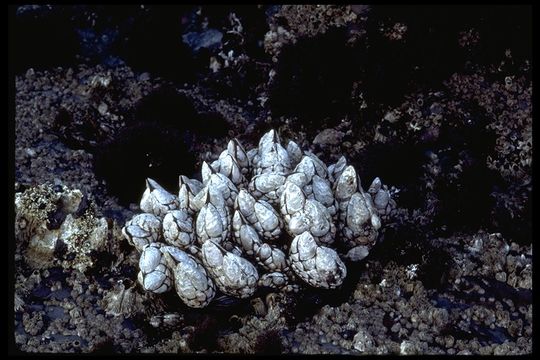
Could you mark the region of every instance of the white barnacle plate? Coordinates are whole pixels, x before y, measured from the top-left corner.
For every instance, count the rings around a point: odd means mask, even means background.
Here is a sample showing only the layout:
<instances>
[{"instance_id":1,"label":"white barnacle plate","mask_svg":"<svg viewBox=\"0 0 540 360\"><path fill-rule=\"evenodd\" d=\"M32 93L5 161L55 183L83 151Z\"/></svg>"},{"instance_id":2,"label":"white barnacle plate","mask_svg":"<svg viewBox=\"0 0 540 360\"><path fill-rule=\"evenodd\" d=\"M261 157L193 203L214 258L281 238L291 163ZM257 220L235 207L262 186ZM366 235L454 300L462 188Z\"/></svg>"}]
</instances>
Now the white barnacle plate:
<instances>
[{"instance_id":1,"label":"white barnacle plate","mask_svg":"<svg viewBox=\"0 0 540 360\"><path fill-rule=\"evenodd\" d=\"M199 181L195 179L190 179L182 174L179 178L179 193L178 197L179 203L179 210L183 210L187 212L192 215L201 209L197 207L194 201L195 195L199 194L203 187L203 184Z\"/></svg>"},{"instance_id":2,"label":"white barnacle plate","mask_svg":"<svg viewBox=\"0 0 540 360\"><path fill-rule=\"evenodd\" d=\"M259 265L261 265L265 270L270 271L284 271L288 270L289 266L284 252L278 248L265 243L264 243L256 250L255 257Z\"/></svg>"},{"instance_id":3,"label":"white barnacle plate","mask_svg":"<svg viewBox=\"0 0 540 360\"><path fill-rule=\"evenodd\" d=\"M306 200L307 200L305 195L299 186L291 182L286 182L283 192L280 198L280 207L281 213L285 219L286 223L289 223L292 216L297 213L303 210Z\"/></svg>"},{"instance_id":4,"label":"white barnacle plate","mask_svg":"<svg viewBox=\"0 0 540 360\"><path fill-rule=\"evenodd\" d=\"M229 216L229 211L224 202L224 200L220 193L214 188L206 186L196 198L196 203L204 203L197 215L195 224L196 234L199 245L201 245L207 240L214 239L221 243L228 237L230 225Z\"/></svg>"},{"instance_id":5,"label":"white barnacle plate","mask_svg":"<svg viewBox=\"0 0 540 360\"><path fill-rule=\"evenodd\" d=\"M249 158L244 148L237 139L233 139L228 142L227 148L227 152L236 162L241 169L243 175L247 175L250 167Z\"/></svg>"},{"instance_id":6,"label":"white barnacle plate","mask_svg":"<svg viewBox=\"0 0 540 360\"><path fill-rule=\"evenodd\" d=\"M179 249L172 246L163 246L161 250L167 259L169 267L171 267L176 291L181 300L188 306L194 308L202 308L208 305L215 296L215 285L200 261L193 256Z\"/></svg>"},{"instance_id":7,"label":"white barnacle plate","mask_svg":"<svg viewBox=\"0 0 540 360\"><path fill-rule=\"evenodd\" d=\"M144 246L157 241L160 234L162 223L158 217L152 214L146 213L136 215L130 220L125 225L122 229L122 232L125 238L140 252Z\"/></svg>"},{"instance_id":8,"label":"white barnacle plate","mask_svg":"<svg viewBox=\"0 0 540 360\"><path fill-rule=\"evenodd\" d=\"M257 282L259 278L258 272L254 265L247 260L235 254L228 252L213 241L209 240L202 245L202 261L205 266L214 280L218 288L225 294L240 298L246 298L251 296L255 291L257 286Z\"/></svg>"},{"instance_id":9,"label":"white barnacle plate","mask_svg":"<svg viewBox=\"0 0 540 360\"><path fill-rule=\"evenodd\" d=\"M236 186L243 186L248 182L242 172L242 168L238 164L236 160L226 151L225 151L220 155L219 159L212 163L212 168L216 171L227 177Z\"/></svg>"},{"instance_id":10,"label":"white barnacle plate","mask_svg":"<svg viewBox=\"0 0 540 360\"><path fill-rule=\"evenodd\" d=\"M336 183L335 196L340 205L348 201L353 194L358 191L359 181L355 170L353 166L349 165L343 170Z\"/></svg>"},{"instance_id":11,"label":"white barnacle plate","mask_svg":"<svg viewBox=\"0 0 540 360\"><path fill-rule=\"evenodd\" d=\"M255 229L259 234L262 237L269 240L277 239L281 234L281 229L283 224L278 213L270 204L263 200L257 200L244 189L241 189L236 200L235 207Z\"/></svg>"},{"instance_id":12,"label":"white barnacle plate","mask_svg":"<svg viewBox=\"0 0 540 360\"><path fill-rule=\"evenodd\" d=\"M263 274L260 278L258 282L258 286L263 287L269 287L275 289L280 289L284 287L288 284L289 279L284 273L275 271L277 272L272 272Z\"/></svg>"},{"instance_id":13,"label":"white barnacle plate","mask_svg":"<svg viewBox=\"0 0 540 360\"><path fill-rule=\"evenodd\" d=\"M248 256L254 256L255 253L262 244L259 235L255 229L250 225L240 211L236 210L233 216L232 222L233 234L233 238L234 240Z\"/></svg>"},{"instance_id":14,"label":"white barnacle plate","mask_svg":"<svg viewBox=\"0 0 540 360\"><path fill-rule=\"evenodd\" d=\"M354 193L351 197L343 214L342 222L340 222L342 229L342 234L346 242L352 246L369 244L375 241L377 231L381 225L379 216L371 203L371 199L367 193Z\"/></svg>"},{"instance_id":15,"label":"white barnacle plate","mask_svg":"<svg viewBox=\"0 0 540 360\"><path fill-rule=\"evenodd\" d=\"M138 280L145 290L157 293L162 293L167 291L171 288L172 280L172 275L170 270L167 266L165 260L162 255L160 243L153 243L144 247L139 262L140 271L138 275Z\"/></svg>"},{"instance_id":16,"label":"white barnacle plate","mask_svg":"<svg viewBox=\"0 0 540 360\"><path fill-rule=\"evenodd\" d=\"M347 162L345 157L341 156L336 163L332 164L327 168L328 172L328 177L331 183L335 184L342 173L347 166Z\"/></svg>"},{"instance_id":17,"label":"white barnacle plate","mask_svg":"<svg viewBox=\"0 0 540 360\"><path fill-rule=\"evenodd\" d=\"M291 164L288 152L280 143L276 130L270 130L260 140L257 154L258 158L257 166L255 170L255 174L260 174L269 172L273 172L277 173L282 172L289 172L291 168Z\"/></svg>"},{"instance_id":18,"label":"white barnacle plate","mask_svg":"<svg viewBox=\"0 0 540 360\"><path fill-rule=\"evenodd\" d=\"M159 217L163 217L168 211L178 209L179 205L179 201L176 196L168 192L155 181L149 178L146 181L146 189L140 202L140 206L141 210L147 213L151 213Z\"/></svg>"},{"instance_id":19,"label":"white barnacle plate","mask_svg":"<svg viewBox=\"0 0 540 360\"><path fill-rule=\"evenodd\" d=\"M294 167L300 162L303 155L302 151L296 142L292 141L289 141L287 145L287 152L288 152L291 164L291 167Z\"/></svg>"},{"instance_id":20,"label":"white barnacle plate","mask_svg":"<svg viewBox=\"0 0 540 360\"><path fill-rule=\"evenodd\" d=\"M176 246L182 249L186 248L194 242L195 235L194 237L193 219L186 211L174 210L166 214L163 220L162 227L164 240L169 244Z\"/></svg>"},{"instance_id":21,"label":"white barnacle plate","mask_svg":"<svg viewBox=\"0 0 540 360\"><path fill-rule=\"evenodd\" d=\"M248 189L251 194L257 199L266 201L272 205L278 205L280 196L282 191L282 187L287 177L283 174L279 173L265 173L263 174L254 176L249 184Z\"/></svg>"},{"instance_id":22,"label":"white barnacle plate","mask_svg":"<svg viewBox=\"0 0 540 360\"><path fill-rule=\"evenodd\" d=\"M221 194L227 206L233 206L235 200L238 193L238 190L232 181L226 176L220 173L216 172L205 162L203 162L202 173L203 183L205 187L214 189Z\"/></svg>"},{"instance_id":23,"label":"white barnacle plate","mask_svg":"<svg viewBox=\"0 0 540 360\"><path fill-rule=\"evenodd\" d=\"M324 288L335 288L341 285L347 274L346 267L337 254L333 249L326 247L317 245L312 235L308 232L305 232L300 235L296 236L292 242L289 254L292 269L299 277L312 286Z\"/></svg>"}]
</instances>

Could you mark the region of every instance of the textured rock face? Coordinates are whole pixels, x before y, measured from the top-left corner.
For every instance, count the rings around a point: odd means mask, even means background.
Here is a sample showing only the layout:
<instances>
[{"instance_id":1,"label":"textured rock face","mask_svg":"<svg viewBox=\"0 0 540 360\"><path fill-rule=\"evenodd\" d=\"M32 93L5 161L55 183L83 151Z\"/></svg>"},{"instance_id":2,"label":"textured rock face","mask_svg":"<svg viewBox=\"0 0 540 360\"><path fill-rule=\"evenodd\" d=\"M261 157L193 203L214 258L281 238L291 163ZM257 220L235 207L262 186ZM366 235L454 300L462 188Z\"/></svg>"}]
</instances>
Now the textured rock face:
<instances>
[{"instance_id":1,"label":"textured rock face","mask_svg":"<svg viewBox=\"0 0 540 360\"><path fill-rule=\"evenodd\" d=\"M56 259L66 269L76 269L83 272L95 262L90 253L105 250L109 232L109 227L106 218L98 218L95 214L94 205L87 200L79 189L71 190L64 186L52 186L45 184L30 188L15 195L15 206L16 212L15 233L17 238L24 243L28 263L34 268L39 269L51 267Z\"/></svg>"},{"instance_id":2,"label":"textured rock face","mask_svg":"<svg viewBox=\"0 0 540 360\"><path fill-rule=\"evenodd\" d=\"M148 291L159 293L171 290L173 283L181 300L190 307L204 307L212 301L216 288L224 294L240 298L251 297L259 286L292 292L303 285L329 289L339 287L348 273L342 257L352 261L359 261L366 257L376 242L381 222L396 206L387 187L377 177L365 192L356 171L343 157L335 164L328 166L312 153L302 151L294 141L282 146L277 131L271 130L262 136L257 147L246 151L236 139L231 140L218 159L210 164L204 162L201 169L202 182L180 175L178 196L170 193L151 178L146 180L147 187L140 202L140 207L144 212L133 217L123 228L124 237L141 253L139 283Z\"/></svg>"}]
</instances>

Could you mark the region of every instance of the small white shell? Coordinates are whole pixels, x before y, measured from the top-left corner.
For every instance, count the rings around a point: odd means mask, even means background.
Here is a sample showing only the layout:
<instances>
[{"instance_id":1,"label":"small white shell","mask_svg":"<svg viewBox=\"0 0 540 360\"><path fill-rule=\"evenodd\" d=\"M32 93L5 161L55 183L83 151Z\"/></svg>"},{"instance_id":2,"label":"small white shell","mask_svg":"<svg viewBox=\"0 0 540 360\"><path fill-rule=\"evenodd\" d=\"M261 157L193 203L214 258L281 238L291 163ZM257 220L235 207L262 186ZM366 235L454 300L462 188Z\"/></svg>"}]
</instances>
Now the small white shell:
<instances>
[{"instance_id":1,"label":"small white shell","mask_svg":"<svg viewBox=\"0 0 540 360\"><path fill-rule=\"evenodd\" d=\"M233 233L233 237L235 241L242 249L248 256L254 256L256 251L262 244L262 243L257 232L247 221L240 211L236 210L233 216L232 223Z\"/></svg>"},{"instance_id":2,"label":"small white shell","mask_svg":"<svg viewBox=\"0 0 540 360\"><path fill-rule=\"evenodd\" d=\"M377 176L373 181L368 190L368 191L379 214L379 215L384 216L389 214L392 210L396 208L396 202L392 198L387 186L382 184L381 180Z\"/></svg>"},{"instance_id":3,"label":"small white shell","mask_svg":"<svg viewBox=\"0 0 540 360\"><path fill-rule=\"evenodd\" d=\"M190 179L185 176L181 175L179 178L179 193L178 197L179 203L179 210L187 211L191 215L195 214L201 208L197 208L196 204L194 203L194 199L197 194L199 194L203 187L203 184L197 180L193 179Z\"/></svg>"},{"instance_id":4,"label":"small white shell","mask_svg":"<svg viewBox=\"0 0 540 360\"><path fill-rule=\"evenodd\" d=\"M302 156L302 151L299 147L296 142L290 140L287 146L287 152L288 152L291 163L291 167L295 167L301 160Z\"/></svg>"},{"instance_id":5,"label":"small white shell","mask_svg":"<svg viewBox=\"0 0 540 360\"><path fill-rule=\"evenodd\" d=\"M273 205L279 205L279 198L282 192L282 187L284 184L287 177L283 174L277 173L265 173L263 174L254 176L248 186L249 191L256 199L260 200L264 200Z\"/></svg>"},{"instance_id":6,"label":"small white shell","mask_svg":"<svg viewBox=\"0 0 540 360\"><path fill-rule=\"evenodd\" d=\"M162 223L158 217L152 214L146 213L136 215L130 220L125 225L122 229L122 233L127 240L131 244L140 252L143 250L144 246L157 241L159 239Z\"/></svg>"},{"instance_id":7,"label":"small white shell","mask_svg":"<svg viewBox=\"0 0 540 360\"><path fill-rule=\"evenodd\" d=\"M347 207L340 214L340 225L343 238L346 244L350 247L361 245L372 244L375 242L381 223L377 212L372 203L371 198L367 193L357 193L353 194L347 203Z\"/></svg>"},{"instance_id":8,"label":"small white shell","mask_svg":"<svg viewBox=\"0 0 540 360\"><path fill-rule=\"evenodd\" d=\"M371 247L362 245L358 245L350 249L345 256L348 259L355 262L360 261L367 257L369 254L370 248Z\"/></svg>"},{"instance_id":9,"label":"small white shell","mask_svg":"<svg viewBox=\"0 0 540 360\"><path fill-rule=\"evenodd\" d=\"M314 287L329 288L335 288L341 285L347 274L346 267L334 250L326 247L317 245L312 235L308 232L305 232L300 235L296 236L293 240L289 254L292 269L299 277Z\"/></svg>"},{"instance_id":10,"label":"small white shell","mask_svg":"<svg viewBox=\"0 0 540 360\"><path fill-rule=\"evenodd\" d=\"M343 171L346 168L347 164L346 158L343 156L341 156L338 161L334 164L328 166L328 175L329 179L334 186Z\"/></svg>"},{"instance_id":11,"label":"small white shell","mask_svg":"<svg viewBox=\"0 0 540 360\"><path fill-rule=\"evenodd\" d=\"M315 161L315 155L309 153L313 156L304 155L293 171L305 174L310 180L316 174L323 178L327 178L327 173L326 166L321 166L320 161L317 157L318 162Z\"/></svg>"},{"instance_id":12,"label":"small white shell","mask_svg":"<svg viewBox=\"0 0 540 360\"><path fill-rule=\"evenodd\" d=\"M174 280L176 291L181 300L188 306L194 308L202 308L207 306L215 296L215 286L212 280L203 266L195 257L184 252L177 248L170 246L163 246L161 250L170 263Z\"/></svg>"},{"instance_id":13,"label":"small white shell","mask_svg":"<svg viewBox=\"0 0 540 360\"><path fill-rule=\"evenodd\" d=\"M339 177L336 183L335 198L340 202L348 201L353 194L358 191L359 185L359 180L355 170L353 166L349 165L343 171Z\"/></svg>"},{"instance_id":14,"label":"small white shell","mask_svg":"<svg viewBox=\"0 0 540 360\"><path fill-rule=\"evenodd\" d=\"M195 240L193 224L193 219L186 211L174 210L166 214L163 220L163 236L166 243L184 249L190 246Z\"/></svg>"},{"instance_id":15,"label":"small white shell","mask_svg":"<svg viewBox=\"0 0 540 360\"><path fill-rule=\"evenodd\" d=\"M235 254L228 252L212 240L208 240L202 246L202 260L204 265L220 290L224 293L228 295L240 298L246 298L251 296L255 292L259 276L256 268L247 260Z\"/></svg>"},{"instance_id":16,"label":"small white shell","mask_svg":"<svg viewBox=\"0 0 540 360\"><path fill-rule=\"evenodd\" d=\"M278 135L274 130L271 130L261 137L259 144L258 153L258 158L257 165L255 169L255 174L260 174L270 172L278 173L281 172L289 172L291 168L291 164L288 152L280 143Z\"/></svg>"},{"instance_id":17,"label":"small white shell","mask_svg":"<svg viewBox=\"0 0 540 360\"><path fill-rule=\"evenodd\" d=\"M266 273L261 276L258 282L258 286L263 287L269 287L274 289L279 290L284 287L288 284L288 277L284 273L280 272L269 272L271 273Z\"/></svg>"},{"instance_id":18,"label":"small white shell","mask_svg":"<svg viewBox=\"0 0 540 360\"><path fill-rule=\"evenodd\" d=\"M238 194L237 200L234 207L243 215L250 225L252 225L262 238L270 240L276 239L281 235L281 231L283 224L278 213L270 204L263 200L256 200L243 188Z\"/></svg>"},{"instance_id":19,"label":"small white shell","mask_svg":"<svg viewBox=\"0 0 540 360\"><path fill-rule=\"evenodd\" d=\"M249 166L250 168L249 158L244 148L237 139L233 139L229 141L227 147L227 151L229 155L231 155L241 169L243 175L249 174Z\"/></svg>"},{"instance_id":20,"label":"small white shell","mask_svg":"<svg viewBox=\"0 0 540 360\"><path fill-rule=\"evenodd\" d=\"M305 195L299 186L291 182L286 182L283 192L280 198L280 207L281 213L288 224L292 215L303 210L306 200L307 200Z\"/></svg>"},{"instance_id":21,"label":"small white shell","mask_svg":"<svg viewBox=\"0 0 540 360\"><path fill-rule=\"evenodd\" d=\"M244 187L247 183L246 179L242 172L242 168L238 164L236 161L228 152L224 151L217 161L217 168L213 166L216 170L218 172L230 179L233 184L238 187Z\"/></svg>"},{"instance_id":22,"label":"small white shell","mask_svg":"<svg viewBox=\"0 0 540 360\"><path fill-rule=\"evenodd\" d=\"M153 243L144 247L139 262L140 271L138 275L138 280L145 290L155 293L162 293L167 291L171 288L172 282L172 275L170 270L167 266L160 250L161 244L157 243Z\"/></svg>"},{"instance_id":23,"label":"small white shell","mask_svg":"<svg viewBox=\"0 0 540 360\"><path fill-rule=\"evenodd\" d=\"M264 243L256 250L255 257L257 261L265 270L272 271L278 271L283 272L288 270L289 266L286 257L285 253L281 250L275 247L265 243Z\"/></svg>"},{"instance_id":24,"label":"small white shell","mask_svg":"<svg viewBox=\"0 0 540 360\"><path fill-rule=\"evenodd\" d=\"M287 180L284 191L280 199L281 201L280 209L286 221L288 231L293 237L307 231L308 231L316 238L319 243L326 244L330 244L334 242L336 230L332 217L325 206L316 200L312 199L307 199L304 193L298 185Z\"/></svg>"},{"instance_id":25,"label":"small white shell","mask_svg":"<svg viewBox=\"0 0 540 360\"><path fill-rule=\"evenodd\" d=\"M219 242L223 242L228 237L229 227L229 223L228 216L224 216L213 203L209 202L202 207L202 208L199 212L196 219L196 233L198 242L201 246L206 241L210 239L214 239Z\"/></svg>"},{"instance_id":26,"label":"small white shell","mask_svg":"<svg viewBox=\"0 0 540 360\"><path fill-rule=\"evenodd\" d=\"M214 172L206 162L203 162L203 169L207 169L206 171L202 170L203 176L203 182L206 188L215 189L224 199L227 206L232 207L238 193L238 190L231 180L226 176L220 173Z\"/></svg>"},{"instance_id":27,"label":"small white shell","mask_svg":"<svg viewBox=\"0 0 540 360\"><path fill-rule=\"evenodd\" d=\"M169 210L175 210L179 208L179 201L176 196L168 192L155 181L147 177L146 184L146 189L140 202L140 207L143 212L150 213L162 218Z\"/></svg>"}]
</instances>

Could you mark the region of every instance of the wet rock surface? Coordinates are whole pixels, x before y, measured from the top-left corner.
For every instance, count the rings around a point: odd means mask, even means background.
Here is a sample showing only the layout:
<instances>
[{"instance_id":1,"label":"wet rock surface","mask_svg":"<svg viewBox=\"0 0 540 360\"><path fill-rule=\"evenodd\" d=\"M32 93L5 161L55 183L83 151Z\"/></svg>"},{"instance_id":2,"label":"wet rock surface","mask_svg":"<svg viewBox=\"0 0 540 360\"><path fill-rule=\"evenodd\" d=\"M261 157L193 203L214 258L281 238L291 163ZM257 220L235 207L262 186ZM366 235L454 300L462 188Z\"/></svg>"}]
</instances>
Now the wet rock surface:
<instances>
[{"instance_id":1,"label":"wet rock surface","mask_svg":"<svg viewBox=\"0 0 540 360\"><path fill-rule=\"evenodd\" d=\"M14 349L21 352L120 353L206 353L413 354L530 354L532 350L533 295L532 202L532 84L530 8L524 7L405 7L292 5L288 6L113 6L51 6L14 7L13 37L26 45L15 48L15 135L14 258L13 329ZM137 282L139 253L122 237L121 228L138 212L145 178L152 177L172 193L177 190L179 173L193 178L204 161L212 163L231 138L236 138L247 148L256 147L261 136L273 127L285 143L292 140L330 165L344 155L367 182L379 175L393 192L398 208L386 217L376 245L360 263L347 263L348 277L338 289L305 289L297 293L279 293L260 288L249 300L220 295L205 309L190 309L172 294L157 295L145 292ZM66 35L64 43L58 45L56 30Z\"/></svg>"}]
</instances>

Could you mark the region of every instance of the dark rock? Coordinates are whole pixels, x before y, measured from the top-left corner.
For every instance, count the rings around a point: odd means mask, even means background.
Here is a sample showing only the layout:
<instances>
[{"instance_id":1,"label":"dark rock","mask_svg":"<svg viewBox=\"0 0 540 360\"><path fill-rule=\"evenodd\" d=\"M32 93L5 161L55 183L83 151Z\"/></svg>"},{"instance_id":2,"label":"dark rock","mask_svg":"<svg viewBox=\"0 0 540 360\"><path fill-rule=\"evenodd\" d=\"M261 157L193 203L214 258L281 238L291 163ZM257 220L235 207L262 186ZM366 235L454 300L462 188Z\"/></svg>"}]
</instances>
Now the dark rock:
<instances>
[{"instance_id":1,"label":"dark rock","mask_svg":"<svg viewBox=\"0 0 540 360\"><path fill-rule=\"evenodd\" d=\"M215 29L207 29L206 31L198 33L196 32L191 32L187 33L182 36L183 42L185 43L195 52L199 51L202 48L213 49L217 48L221 45L221 41L224 35L219 31Z\"/></svg>"}]
</instances>

